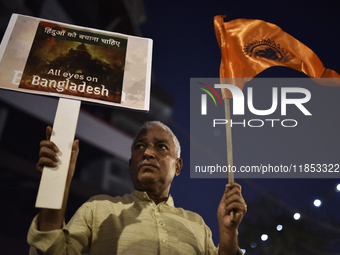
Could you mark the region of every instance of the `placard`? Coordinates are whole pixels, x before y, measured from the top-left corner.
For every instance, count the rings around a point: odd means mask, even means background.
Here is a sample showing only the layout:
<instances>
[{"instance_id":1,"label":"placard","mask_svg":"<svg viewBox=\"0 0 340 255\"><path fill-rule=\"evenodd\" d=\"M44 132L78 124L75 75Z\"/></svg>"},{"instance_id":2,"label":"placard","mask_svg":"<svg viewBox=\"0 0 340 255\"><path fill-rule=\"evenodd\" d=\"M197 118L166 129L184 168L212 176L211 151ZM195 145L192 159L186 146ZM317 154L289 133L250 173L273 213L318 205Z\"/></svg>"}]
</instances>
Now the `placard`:
<instances>
[{"instance_id":1,"label":"placard","mask_svg":"<svg viewBox=\"0 0 340 255\"><path fill-rule=\"evenodd\" d=\"M108 105L145 111L149 111L152 46L152 40L144 38L132 36L83 27L21 15L13 14L10 21L0 47L0 88L45 95L68 98Z\"/></svg>"},{"instance_id":2,"label":"placard","mask_svg":"<svg viewBox=\"0 0 340 255\"><path fill-rule=\"evenodd\" d=\"M86 101L113 106L145 111L149 111L151 70L152 40L143 38L76 26L17 14L13 14L11 18L0 47L0 88L22 92L59 97L59 102L53 127L51 139L59 149L60 162L56 168L44 167L35 207L57 209L62 207L66 180L68 173L72 144L75 134L81 101Z\"/></svg>"}]
</instances>

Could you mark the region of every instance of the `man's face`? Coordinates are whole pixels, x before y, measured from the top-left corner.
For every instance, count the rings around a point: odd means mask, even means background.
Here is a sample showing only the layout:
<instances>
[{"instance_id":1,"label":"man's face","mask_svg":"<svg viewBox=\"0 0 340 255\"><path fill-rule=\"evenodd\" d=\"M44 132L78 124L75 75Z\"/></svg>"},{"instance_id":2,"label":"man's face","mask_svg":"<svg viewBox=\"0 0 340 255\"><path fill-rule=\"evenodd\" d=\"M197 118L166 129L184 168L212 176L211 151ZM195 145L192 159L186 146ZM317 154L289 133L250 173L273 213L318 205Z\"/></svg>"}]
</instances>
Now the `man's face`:
<instances>
[{"instance_id":1,"label":"man's face","mask_svg":"<svg viewBox=\"0 0 340 255\"><path fill-rule=\"evenodd\" d=\"M172 181L175 176L179 175L182 165L182 160L176 157L175 146L171 135L160 127L150 127L150 128L142 130L138 135L132 148L132 154L129 162L131 175L135 189L143 191L168 192Z\"/></svg>"}]
</instances>

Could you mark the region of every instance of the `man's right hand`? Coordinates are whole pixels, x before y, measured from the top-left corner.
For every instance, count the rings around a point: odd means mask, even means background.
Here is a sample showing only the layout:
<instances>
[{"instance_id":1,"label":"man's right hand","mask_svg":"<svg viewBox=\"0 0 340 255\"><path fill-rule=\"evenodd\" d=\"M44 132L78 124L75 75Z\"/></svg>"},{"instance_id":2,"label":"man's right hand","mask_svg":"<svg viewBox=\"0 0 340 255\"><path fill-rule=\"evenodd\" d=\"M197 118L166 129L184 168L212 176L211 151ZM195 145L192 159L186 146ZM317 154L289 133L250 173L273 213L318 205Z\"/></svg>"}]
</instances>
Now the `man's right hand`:
<instances>
[{"instance_id":1,"label":"man's right hand","mask_svg":"<svg viewBox=\"0 0 340 255\"><path fill-rule=\"evenodd\" d=\"M50 167L55 167L59 164L59 159L57 155L59 151L58 147L53 143L50 139L52 133L52 129L49 125L46 129L46 140L41 141L40 145L39 158L38 163L37 161L36 167L38 171L42 172L45 166ZM79 151L79 140L75 140L72 145L72 149L69 168L67 180L68 189L71 183L74 173L76 165L76 163Z\"/></svg>"},{"instance_id":2,"label":"man's right hand","mask_svg":"<svg viewBox=\"0 0 340 255\"><path fill-rule=\"evenodd\" d=\"M38 220L39 230L44 231L48 231L56 229L60 229L64 220L64 216L66 208L69 191L71 183L74 173L77 159L79 151L79 140L75 140L72 145L72 149L69 167L64 196L63 202L61 210L57 210L44 208L41 208ZM39 159L36 165L38 171L42 172L45 166L51 167L55 167L58 165L59 159L57 155L59 151L58 147L53 143L50 139L52 133L52 129L49 125L46 130L46 140L43 140L40 144ZM53 190L50 191L53 192Z\"/></svg>"}]
</instances>

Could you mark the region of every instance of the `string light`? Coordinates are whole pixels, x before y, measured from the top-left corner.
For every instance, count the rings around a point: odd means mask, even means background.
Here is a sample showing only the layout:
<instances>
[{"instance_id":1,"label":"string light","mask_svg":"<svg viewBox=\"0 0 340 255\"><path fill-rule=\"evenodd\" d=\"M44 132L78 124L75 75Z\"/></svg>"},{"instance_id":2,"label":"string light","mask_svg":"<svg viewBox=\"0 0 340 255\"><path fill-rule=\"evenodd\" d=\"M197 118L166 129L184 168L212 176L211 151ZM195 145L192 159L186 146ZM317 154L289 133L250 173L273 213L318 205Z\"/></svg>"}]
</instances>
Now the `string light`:
<instances>
[{"instance_id":1,"label":"string light","mask_svg":"<svg viewBox=\"0 0 340 255\"><path fill-rule=\"evenodd\" d=\"M283 226L279 224L280 225L277 225L276 229L278 230L276 231L281 231L283 228Z\"/></svg>"},{"instance_id":2,"label":"string light","mask_svg":"<svg viewBox=\"0 0 340 255\"><path fill-rule=\"evenodd\" d=\"M299 220L301 216L299 213L295 213L293 216L295 220Z\"/></svg>"},{"instance_id":3,"label":"string light","mask_svg":"<svg viewBox=\"0 0 340 255\"><path fill-rule=\"evenodd\" d=\"M263 234L261 237L262 242L263 241L266 241L268 239L268 235L267 234Z\"/></svg>"},{"instance_id":4,"label":"string light","mask_svg":"<svg viewBox=\"0 0 340 255\"><path fill-rule=\"evenodd\" d=\"M322 205L322 201L319 199L315 199L313 202L313 203L315 207L319 207ZM293 218L296 220L300 220L301 218L301 214L297 212L295 214L294 212ZM266 234L262 234L261 237L261 239L263 242L268 240L269 236ZM282 231L283 229L283 225L279 224L276 226L276 230L278 231ZM255 242L251 242L250 246L251 248L255 248L257 247L257 243ZM335 190L336 192L340 192L340 182L338 185L337 183ZM307 220L312 220L310 219L312 218L307 216ZM245 250L241 249L244 253L245 253ZM322 226L324 225L318 224ZM275 202L277 202L276 199ZM289 209L292 210L292 208ZM287 205L286 207L288 207Z\"/></svg>"},{"instance_id":5,"label":"string light","mask_svg":"<svg viewBox=\"0 0 340 255\"><path fill-rule=\"evenodd\" d=\"M317 199L315 199L314 202L314 206L316 207L320 207L321 205L321 200Z\"/></svg>"},{"instance_id":6,"label":"string light","mask_svg":"<svg viewBox=\"0 0 340 255\"><path fill-rule=\"evenodd\" d=\"M340 192L340 184L338 184L336 188L336 191L339 192Z\"/></svg>"}]
</instances>

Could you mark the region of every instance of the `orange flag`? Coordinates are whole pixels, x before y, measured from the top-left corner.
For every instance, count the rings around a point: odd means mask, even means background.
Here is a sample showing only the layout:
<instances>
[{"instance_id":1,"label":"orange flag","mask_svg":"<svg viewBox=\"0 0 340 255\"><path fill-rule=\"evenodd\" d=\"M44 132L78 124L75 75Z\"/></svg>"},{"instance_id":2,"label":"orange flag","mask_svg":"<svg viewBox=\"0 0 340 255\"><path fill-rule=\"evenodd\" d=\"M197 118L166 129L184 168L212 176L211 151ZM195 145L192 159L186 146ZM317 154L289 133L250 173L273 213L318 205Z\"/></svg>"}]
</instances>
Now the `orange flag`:
<instances>
[{"instance_id":1,"label":"orange flag","mask_svg":"<svg viewBox=\"0 0 340 255\"><path fill-rule=\"evenodd\" d=\"M223 20L225 16L221 15L214 17L214 24L216 36L220 47L222 56L220 70L220 78L249 78L248 81L267 68L274 66L284 66L289 67L304 73L312 78L340 78L339 74L333 70L325 68L323 64L316 54L309 48L274 24L260 20L242 19L238 19L227 22ZM226 89L222 89L223 98L232 98L232 94ZM323 85L340 86L340 79L335 82L329 82L319 83ZM240 84L235 84L243 90L244 82Z\"/></svg>"}]
</instances>

